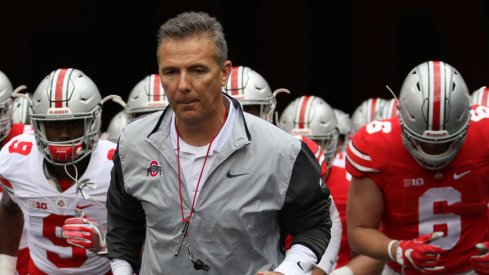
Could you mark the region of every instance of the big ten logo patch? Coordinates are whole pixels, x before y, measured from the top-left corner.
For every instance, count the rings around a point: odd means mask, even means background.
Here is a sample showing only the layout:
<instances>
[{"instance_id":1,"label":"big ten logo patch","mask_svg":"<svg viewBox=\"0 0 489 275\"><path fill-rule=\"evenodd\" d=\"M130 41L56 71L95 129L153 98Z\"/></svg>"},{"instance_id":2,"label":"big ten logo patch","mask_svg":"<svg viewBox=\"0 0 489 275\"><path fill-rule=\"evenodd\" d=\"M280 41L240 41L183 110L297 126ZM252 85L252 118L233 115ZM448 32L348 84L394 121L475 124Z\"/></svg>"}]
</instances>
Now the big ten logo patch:
<instances>
[{"instance_id":1,"label":"big ten logo patch","mask_svg":"<svg viewBox=\"0 0 489 275\"><path fill-rule=\"evenodd\" d=\"M30 201L30 207L33 208L45 210L49 209L48 208L47 203L38 201L32 201L34 200Z\"/></svg>"}]
</instances>

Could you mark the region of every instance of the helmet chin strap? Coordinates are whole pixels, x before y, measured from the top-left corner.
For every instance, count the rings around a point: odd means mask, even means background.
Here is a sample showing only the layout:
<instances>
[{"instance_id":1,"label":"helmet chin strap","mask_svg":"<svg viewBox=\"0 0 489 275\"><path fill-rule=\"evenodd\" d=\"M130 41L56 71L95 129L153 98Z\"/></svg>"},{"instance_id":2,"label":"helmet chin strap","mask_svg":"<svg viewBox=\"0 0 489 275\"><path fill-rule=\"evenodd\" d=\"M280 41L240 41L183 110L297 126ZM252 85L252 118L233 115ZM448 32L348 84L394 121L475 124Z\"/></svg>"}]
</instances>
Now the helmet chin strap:
<instances>
[{"instance_id":1,"label":"helmet chin strap","mask_svg":"<svg viewBox=\"0 0 489 275\"><path fill-rule=\"evenodd\" d=\"M76 186L76 194L81 193L82 197L86 200L90 199L90 195L88 194L86 189L88 188L93 190L97 187L95 183L89 181L89 179L84 179L80 181L78 179L78 170L75 164L71 164L74 168L75 172L75 176L73 177L69 172L67 168L68 164L64 164L64 169L69 178L75 182Z\"/></svg>"}]
</instances>

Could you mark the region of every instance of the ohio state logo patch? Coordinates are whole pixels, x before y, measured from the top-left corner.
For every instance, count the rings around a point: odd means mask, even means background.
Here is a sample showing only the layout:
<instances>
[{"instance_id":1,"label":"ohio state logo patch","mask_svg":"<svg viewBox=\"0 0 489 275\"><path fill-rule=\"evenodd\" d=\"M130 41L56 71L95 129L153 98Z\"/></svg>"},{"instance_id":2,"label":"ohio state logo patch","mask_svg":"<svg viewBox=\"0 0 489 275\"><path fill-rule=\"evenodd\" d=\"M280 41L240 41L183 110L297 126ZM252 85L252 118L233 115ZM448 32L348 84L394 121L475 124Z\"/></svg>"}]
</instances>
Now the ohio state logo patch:
<instances>
[{"instance_id":1,"label":"ohio state logo patch","mask_svg":"<svg viewBox=\"0 0 489 275\"><path fill-rule=\"evenodd\" d=\"M159 164L156 160L152 160L149 164L149 167L146 168L147 172L147 176L151 176L154 177L158 175L159 173L161 176L161 166L159 166Z\"/></svg>"}]
</instances>

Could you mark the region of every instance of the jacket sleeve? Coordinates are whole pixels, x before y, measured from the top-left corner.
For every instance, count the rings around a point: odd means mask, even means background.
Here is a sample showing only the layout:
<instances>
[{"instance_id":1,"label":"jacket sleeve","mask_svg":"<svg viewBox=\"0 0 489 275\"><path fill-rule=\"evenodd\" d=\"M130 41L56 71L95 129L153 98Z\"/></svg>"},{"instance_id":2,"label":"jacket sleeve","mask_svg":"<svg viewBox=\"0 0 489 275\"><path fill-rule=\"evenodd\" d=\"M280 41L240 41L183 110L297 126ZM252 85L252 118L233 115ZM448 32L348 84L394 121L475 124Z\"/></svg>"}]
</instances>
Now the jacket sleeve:
<instances>
[{"instance_id":1,"label":"jacket sleeve","mask_svg":"<svg viewBox=\"0 0 489 275\"><path fill-rule=\"evenodd\" d=\"M111 172L111 182L108 190L106 206L107 206L107 224L108 222L107 237L108 257L112 259L119 259L124 260L131 264L133 270L137 272L140 267L140 259L141 251L145 237L145 214L140 201L128 194L125 190L124 185L124 181L118 147L113 158L114 165Z\"/></svg>"},{"instance_id":2,"label":"jacket sleeve","mask_svg":"<svg viewBox=\"0 0 489 275\"><path fill-rule=\"evenodd\" d=\"M320 176L320 169L315 157L305 144L301 143L302 147L295 161L283 208L280 210L279 219L281 230L283 234L289 234L293 236L293 244L300 244L309 248L316 256L318 262L327 248L331 237L331 229L332 223L329 212L331 202L330 193Z\"/></svg>"}]
</instances>

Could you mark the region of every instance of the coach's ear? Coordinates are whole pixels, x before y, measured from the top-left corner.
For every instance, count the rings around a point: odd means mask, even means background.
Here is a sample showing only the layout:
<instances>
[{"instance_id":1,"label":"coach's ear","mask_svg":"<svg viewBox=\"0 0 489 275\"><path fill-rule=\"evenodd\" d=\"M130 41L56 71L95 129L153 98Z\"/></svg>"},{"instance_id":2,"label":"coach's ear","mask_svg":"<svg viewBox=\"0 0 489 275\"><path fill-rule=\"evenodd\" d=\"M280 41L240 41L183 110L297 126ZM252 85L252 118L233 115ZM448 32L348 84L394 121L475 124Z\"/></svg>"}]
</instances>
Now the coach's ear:
<instances>
[{"instance_id":1,"label":"coach's ear","mask_svg":"<svg viewBox=\"0 0 489 275\"><path fill-rule=\"evenodd\" d=\"M221 86L225 86L227 85L227 81L231 72L232 68L232 62L228 60L224 62L221 73Z\"/></svg>"}]
</instances>

